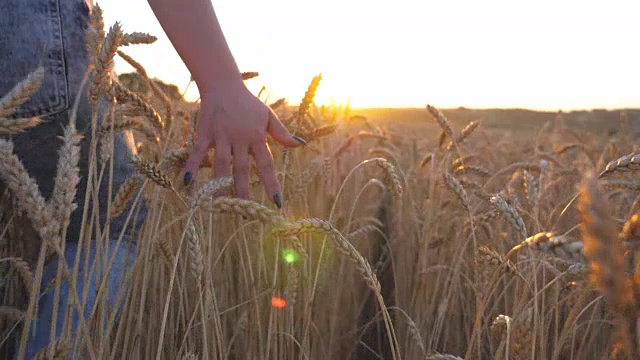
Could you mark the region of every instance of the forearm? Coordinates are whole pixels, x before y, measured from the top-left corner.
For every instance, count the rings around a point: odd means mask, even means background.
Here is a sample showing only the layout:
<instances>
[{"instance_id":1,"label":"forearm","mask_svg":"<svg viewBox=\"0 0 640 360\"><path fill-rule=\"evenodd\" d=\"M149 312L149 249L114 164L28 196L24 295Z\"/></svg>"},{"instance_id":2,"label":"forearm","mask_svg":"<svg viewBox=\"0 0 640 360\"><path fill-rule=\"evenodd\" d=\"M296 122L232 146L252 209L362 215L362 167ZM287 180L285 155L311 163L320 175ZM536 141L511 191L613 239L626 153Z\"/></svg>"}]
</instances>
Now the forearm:
<instances>
[{"instance_id":1,"label":"forearm","mask_svg":"<svg viewBox=\"0 0 640 360\"><path fill-rule=\"evenodd\" d=\"M221 84L241 83L241 76L237 65L232 55L210 0L148 0L149 4L174 47L191 73L201 93L214 89Z\"/></svg>"}]
</instances>

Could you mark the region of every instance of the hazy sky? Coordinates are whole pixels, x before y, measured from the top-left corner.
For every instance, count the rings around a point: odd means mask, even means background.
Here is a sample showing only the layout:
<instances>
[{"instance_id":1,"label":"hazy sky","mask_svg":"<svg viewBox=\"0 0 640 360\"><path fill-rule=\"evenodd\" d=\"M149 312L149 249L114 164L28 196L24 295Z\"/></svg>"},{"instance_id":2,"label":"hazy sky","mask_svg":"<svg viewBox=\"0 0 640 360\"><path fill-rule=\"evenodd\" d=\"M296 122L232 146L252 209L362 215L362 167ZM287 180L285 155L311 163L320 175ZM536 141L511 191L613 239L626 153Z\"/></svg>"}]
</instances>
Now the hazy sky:
<instances>
[{"instance_id":1,"label":"hazy sky","mask_svg":"<svg viewBox=\"0 0 640 360\"><path fill-rule=\"evenodd\" d=\"M301 99L313 75L324 73L317 100L326 103L331 96L340 103L350 98L353 106L423 106L428 103L441 107L461 106L474 107L520 107L550 110L588 108L640 107L640 1L591 1L401 0L387 1L339 0L269 0L212 0L233 53L242 71L258 71L261 75L258 81L251 80L253 90L267 85L273 100L285 95L293 104ZM167 39L145 0L103 0L100 4L104 11L106 26L120 20L126 32L143 31L157 36L160 40L152 45L141 45L124 50L145 66L149 74L184 88L189 81L189 73ZM116 70L123 72L131 70L119 62ZM193 86L187 97L198 98Z\"/></svg>"}]
</instances>

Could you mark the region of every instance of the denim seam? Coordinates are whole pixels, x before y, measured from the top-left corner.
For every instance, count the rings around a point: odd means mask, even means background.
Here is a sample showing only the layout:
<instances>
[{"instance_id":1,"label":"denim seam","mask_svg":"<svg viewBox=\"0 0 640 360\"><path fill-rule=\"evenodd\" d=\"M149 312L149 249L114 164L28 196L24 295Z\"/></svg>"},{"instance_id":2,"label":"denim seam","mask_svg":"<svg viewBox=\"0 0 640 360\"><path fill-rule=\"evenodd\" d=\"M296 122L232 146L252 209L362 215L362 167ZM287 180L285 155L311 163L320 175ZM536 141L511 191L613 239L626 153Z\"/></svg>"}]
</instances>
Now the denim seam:
<instances>
[{"instance_id":1,"label":"denim seam","mask_svg":"<svg viewBox=\"0 0 640 360\"><path fill-rule=\"evenodd\" d=\"M49 29L51 48L47 49L46 54L47 67L45 67L45 77L51 74L51 87L49 97L36 104L30 104L25 108L17 110L12 117L16 118L21 117L25 118L36 116L44 117L60 113L68 109L68 83L66 67L64 56L63 29L60 5L59 0L47 0L46 4L47 8L47 18ZM42 87L46 86L45 82Z\"/></svg>"},{"instance_id":2,"label":"denim seam","mask_svg":"<svg viewBox=\"0 0 640 360\"><path fill-rule=\"evenodd\" d=\"M69 91L68 86L68 82L65 59L65 51L63 37L63 32L64 30L62 22L60 0L52 0L52 6L55 5L53 14L52 15L59 31L53 33L53 37L58 45L59 55L52 61L55 66L55 70L59 76L53 81L58 82L62 78L62 84L55 84L57 98L58 100L58 106L62 106L61 111L68 109L69 104L68 99ZM56 105L53 106L55 109Z\"/></svg>"}]
</instances>

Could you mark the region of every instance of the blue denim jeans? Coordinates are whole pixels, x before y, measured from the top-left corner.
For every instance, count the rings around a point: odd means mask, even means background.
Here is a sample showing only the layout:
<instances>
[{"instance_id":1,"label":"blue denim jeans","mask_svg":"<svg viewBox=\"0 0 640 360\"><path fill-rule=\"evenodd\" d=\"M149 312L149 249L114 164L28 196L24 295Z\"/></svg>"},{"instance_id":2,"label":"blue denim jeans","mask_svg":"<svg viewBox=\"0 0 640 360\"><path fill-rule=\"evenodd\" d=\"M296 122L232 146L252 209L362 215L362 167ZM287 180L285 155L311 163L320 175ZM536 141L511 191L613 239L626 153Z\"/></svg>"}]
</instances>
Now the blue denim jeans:
<instances>
[{"instance_id":1,"label":"blue denim jeans","mask_svg":"<svg viewBox=\"0 0 640 360\"><path fill-rule=\"evenodd\" d=\"M89 58L85 45L85 37L91 6L86 0L0 0L0 89L0 97L10 91L12 87L41 65L46 69L43 85L39 91L13 114L14 118L40 116L44 122L22 134L13 137L15 151L32 177L36 179L43 196L48 199L52 194L57 164L57 154L62 141L58 139L68 121L71 108L77 96L81 97L76 126L80 134L86 136L81 144L80 175L81 179L76 198L78 209L74 211L68 231L67 246L67 264L73 268L74 250L80 231L88 170L88 158L91 129L91 106L88 100L86 88L81 92L80 85L89 65ZM135 150L131 134L118 134L115 139L113 159L114 165L113 192L135 171L127 159ZM38 316L40 325L36 326L34 338L30 340L30 355L48 345L50 327L44 319L51 316L53 292L43 295ZM111 234L119 234L124 225L126 214L111 223ZM101 215L106 215L107 190L104 186L99 191ZM43 288L56 272L56 260L47 267L43 282ZM118 265L112 272L113 278L120 278L127 267ZM144 216L144 208L139 218L128 225L139 225ZM70 291L65 283L63 293ZM95 294L94 289L90 289L90 293ZM93 253L88 256L93 259Z\"/></svg>"},{"instance_id":2,"label":"blue denim jeans","mask_svg":"<svg viewBox=\"0 0 640 360\"><path fill-rule=\"evenodd\" d=\"M0 94L6 94L12 87L40 65L45 65L45 75L43 87L13 114L13 118L39 116L45 122L24 133L13 137L15 151L29 172L37 181L44 197L48 198L52 192L57 163L57 151L62 142L57 138L63 134L63 126L67 124L72 106L77 96L82 96L77 115L77 130L85 137L81 145L80 173L82 181L79 186L77 202L80 208L83 204L88 168L88 152L91 130L91 106L88 101L86 87L80 95L80 85L90 63L84 40L90 9L85 0L1 0L0 8ZM113 186L115 191L135 171L127 159L135 149L131 133L121 133L116 136L114 147L114 173ZM69 241L74 241L78 235L82 213L81 209L74 212L69 231ZM100 189L101 205L106 206L107 186ZM117 232L122 224L122 219L113 223ZM101 110L106 111L106 106Z\"/></svg>"}]
</instances>

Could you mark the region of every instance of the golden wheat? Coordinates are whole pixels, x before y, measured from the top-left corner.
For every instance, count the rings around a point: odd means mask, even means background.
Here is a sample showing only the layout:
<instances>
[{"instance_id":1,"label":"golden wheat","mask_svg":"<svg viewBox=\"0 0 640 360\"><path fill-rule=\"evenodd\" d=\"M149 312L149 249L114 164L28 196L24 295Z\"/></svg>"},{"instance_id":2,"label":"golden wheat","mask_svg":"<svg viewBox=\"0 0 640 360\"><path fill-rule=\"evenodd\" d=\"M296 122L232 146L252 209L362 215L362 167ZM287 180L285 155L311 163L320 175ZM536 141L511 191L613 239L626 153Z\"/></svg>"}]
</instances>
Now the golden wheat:
<instances>
[{"instance_id":1,"label":"golden wheat","mask_svg":"<svg viewBox=\"0 0 640 360\"><path fill-rule=\"evenodd\" d=\"M157 166L139 157L134 155L130 160L133 165L140 174L143 175L158 185L165 188L169 189L173 189L173 184L167 175L163 173L159 170Z\"/></svg>"},{"instance_id":2,"label":"golden wheat","mask_svg":"<svg viewBox=\"0 0 640 360\"><path fill-rule=\"evenodd\" d=\"M41 66L32 72L24 79L17 84L6 94L0 99L0 135L11 135L2 133L5 132L9 132L11 127L15 127L20 125L15 121L10 121L6 118L10 117L15 112L16 108L24 103L34 94L38 91L42 84L44 77L44 67Z\"/></svg>"}]
</instances>

